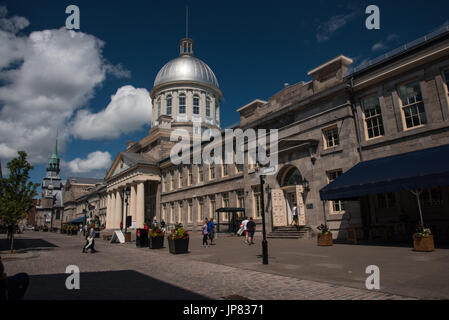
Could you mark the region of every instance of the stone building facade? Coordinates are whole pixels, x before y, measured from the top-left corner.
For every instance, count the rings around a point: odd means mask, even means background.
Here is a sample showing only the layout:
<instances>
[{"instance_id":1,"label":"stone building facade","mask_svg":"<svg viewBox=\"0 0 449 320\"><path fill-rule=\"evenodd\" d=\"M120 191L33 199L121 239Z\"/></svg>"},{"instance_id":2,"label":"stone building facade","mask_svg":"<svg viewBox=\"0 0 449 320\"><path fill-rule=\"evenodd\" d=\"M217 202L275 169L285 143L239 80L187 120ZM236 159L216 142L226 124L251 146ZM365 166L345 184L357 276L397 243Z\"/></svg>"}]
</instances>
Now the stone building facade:
<instances>
[{"instance_id":1,"label":"stone building facade","mask_svg":"<svg viewBox=\"0 0 449 320\"><path fill-rule=\"evenodd\" d=\"M96 216L105 219L106 202L104 201L105 197L105 184L103 179L76 177L71 177L66 180L64 188L64 211L63 220L65 224L76 219L84 217L84 210L86 210L88 217L93 218Z\"/></svg>"},{"instance_id":2,"label":"stone building facade","mask_svg":"<svg viewBox=\"0 0 449 320\"><path fill-rule=\"evenodd\" d=\"M288 226L292 220L292 206L297 203L299 211L299 225L314 228L326 220L335 237L343 237L346 227L397 219L404 212L413 216L416 209L406 193L375 195L359 201L321 201L319 191L359 162L441 145L449 144L449 29L446 28L359 68L351 69L352 60L341 55L308 72L311 81L289 85L266 101L257 99L237 109L240 115L239 129L278 129L278 163L275 174L267 176L263 191L268 230ZM244 207L246 216L252 216L257 223L261 223L261 191L255 166L248 161L248 143L245 143L245 161L243 165L199 164L175 165L170 158L170 151L176 143L169 140L175 128L186 128L192 136L219 127L219 106L207 122L205 99L210 95L218 102L221 98L218 82L209 67L198 68L196 62L190 67L161 69L166 78L157 76L152 92L154 120L149 134L137 143L129 142L126 150L118 155L106 177L108 197L106 228L117 229L129 213L138 228L155 217L170 223L181 222L190 229L198 229L203 218L215 216L216 208ZM429 204L429 215L439 216L448 211L449 194L446 187L425 191L424 201ZM187 102L179 99L179 93L185 90ZM227 221L226 213L222 213L219 220ZM182 117L173 113L173 109L181 111ZM210 144L203 141L202 149ZM200 102L193 100L196 93ZM184 44L181 40L181 58ZM194 129L199 123L200 131ZM220 133L225 138L225 130Z\"/></svg>"}]
</instances>

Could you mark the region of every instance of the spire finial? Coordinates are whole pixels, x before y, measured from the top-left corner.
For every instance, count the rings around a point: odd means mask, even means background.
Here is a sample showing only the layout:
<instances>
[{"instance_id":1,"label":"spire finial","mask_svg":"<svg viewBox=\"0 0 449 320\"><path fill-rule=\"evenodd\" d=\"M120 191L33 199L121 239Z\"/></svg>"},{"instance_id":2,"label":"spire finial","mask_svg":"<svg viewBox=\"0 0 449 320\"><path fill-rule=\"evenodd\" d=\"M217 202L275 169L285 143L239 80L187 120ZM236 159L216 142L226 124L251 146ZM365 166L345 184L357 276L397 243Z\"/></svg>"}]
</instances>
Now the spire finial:
<instances>
[{"instance_id":1,"label":"spire finial","mask_svg":"<svg viewBox=\"0 0 449 320\"><path fill-rule=\"evenodd\" d=\"M189 9L187 5L186 6L186 39L188 39L188 17Z\"/></svg>"}]
</instances>

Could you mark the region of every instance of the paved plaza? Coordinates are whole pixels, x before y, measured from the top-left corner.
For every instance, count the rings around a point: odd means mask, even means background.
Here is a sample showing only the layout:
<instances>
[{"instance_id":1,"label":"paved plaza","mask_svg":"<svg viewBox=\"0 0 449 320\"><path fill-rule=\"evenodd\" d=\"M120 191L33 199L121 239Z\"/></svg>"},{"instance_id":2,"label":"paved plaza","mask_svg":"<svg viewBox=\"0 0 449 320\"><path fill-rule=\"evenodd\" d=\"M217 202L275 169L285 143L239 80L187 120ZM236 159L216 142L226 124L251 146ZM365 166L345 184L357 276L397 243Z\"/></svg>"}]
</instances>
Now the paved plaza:
<instances>
[{"instance_id":1,"label":"paved plaza","mask_svg":"<svg viewBox=\"0 0 449 320\"><path fill-rule=\"evenodd\" d=\"M449 249L439 249L431 253L417 253L406 247L360 246L337 244L332 247L317 247L313 240L289 240L269 239L269 265L262 265L260 239L252 246L243 245L243 238L220 236L215 246L201 249L201 234L191 236L190 243L190 253L176 256L169 253L167 248L152 250L145 248L136 248L135 243L113 244L98 238L95 245L99 252L95 254L83 254L81 250L83 242L83 237L30 231L17 236L18 253L14 255L1 253L8 275L26 271L31 277L29 289L24 299L220 299L234 295L254 299L289 299L299 300L322 299L449 299L449 276L446 271L449 265ZM380 269L380 290L365 290L365 268L369 265L377 265ZM65 281L68 276L65 272L67 265L78 265L81 273L80 290L66 290ZM0 250L4 250L5 235L1 235L0 241L3 245Z\"/></svg>"}]
</instances>

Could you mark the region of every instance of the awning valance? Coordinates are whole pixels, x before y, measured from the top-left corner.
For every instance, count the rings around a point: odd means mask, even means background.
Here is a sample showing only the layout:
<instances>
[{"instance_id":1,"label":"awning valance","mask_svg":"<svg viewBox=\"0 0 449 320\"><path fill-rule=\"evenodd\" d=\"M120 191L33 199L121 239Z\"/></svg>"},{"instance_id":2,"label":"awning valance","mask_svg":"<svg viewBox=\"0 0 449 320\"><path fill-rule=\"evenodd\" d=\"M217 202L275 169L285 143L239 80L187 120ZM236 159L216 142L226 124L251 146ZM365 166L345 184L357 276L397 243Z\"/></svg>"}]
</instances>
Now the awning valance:
<instances>
[{"instance_id":1,"label":"awning valance","mask_svg":"<svg viewBox=\"0 0 449 320\"><path fill-rule=\"evenodd\" d=\"M80 223L84 223L85 218L84 217L84 216L67 222L68 223L74 223L72 224Z\"/></svg>"},{"instance_id":2,"label":"awning valance","mask_svg":"<svg viewBox=\"0 0 449 320\"><path fill-rule=\"evenodd\" d=\"M449 145L436 147L372 160L359 163L327 186L320 190L320 196L321 200L347 200L356 199L365 195L375 194L405 190L411 190L442 186L449 186Z\"/></svg>"}]
</instances>

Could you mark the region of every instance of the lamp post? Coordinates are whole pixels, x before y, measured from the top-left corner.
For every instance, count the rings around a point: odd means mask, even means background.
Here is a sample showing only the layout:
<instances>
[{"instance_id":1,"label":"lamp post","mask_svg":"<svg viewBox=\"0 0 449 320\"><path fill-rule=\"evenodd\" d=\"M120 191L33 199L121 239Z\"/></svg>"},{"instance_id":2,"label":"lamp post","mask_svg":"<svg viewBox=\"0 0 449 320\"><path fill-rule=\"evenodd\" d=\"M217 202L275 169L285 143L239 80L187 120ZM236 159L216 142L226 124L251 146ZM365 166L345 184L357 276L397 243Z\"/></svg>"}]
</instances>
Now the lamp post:
<instances>
[{"instance_id":1,"label":"lamp post","mask_svg":"<svg viewBox=\"0 0 449 320\"><path fill-rule=\"evenodd\" d=\"M262 245L262 256L263 264L268 264L268 244L266 238L265 214L264 201L264 188L263 186L265 182L264 177L260 171L261 168L259 164L259 161L257 161L256 166L256 170L259 174L260 182L261 197L262 229L263 236Z\"/></svg>"},{"instance_id":2,"label":"lamp post","mask_svg":"<svg viewBox=\"0 0 449 320\"><path fill-rule=\"evenodd\" d=\"M85 204L85 208L83 209L84 215L84 221L83 234L85 237L87 222L87 213L88 205L88 201L86 200Z\"/></svg>"},{"instance_id":3,"label":"lamp post","mask_svg":"<svg viewBox=\"0 0 449 320\"><path fill-rule=\"evenodd\" d=\"M125 235L127 232L127 221L128 205L128 199L130 195L130 191L131 191L129 186L128 186L124 188L125 194L125 203L126 207L125 212L125 217L124 221L125 227Z\"/></svg>"}]
</instances>

